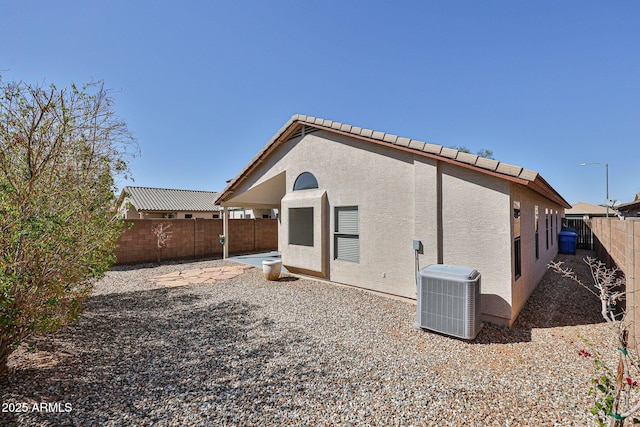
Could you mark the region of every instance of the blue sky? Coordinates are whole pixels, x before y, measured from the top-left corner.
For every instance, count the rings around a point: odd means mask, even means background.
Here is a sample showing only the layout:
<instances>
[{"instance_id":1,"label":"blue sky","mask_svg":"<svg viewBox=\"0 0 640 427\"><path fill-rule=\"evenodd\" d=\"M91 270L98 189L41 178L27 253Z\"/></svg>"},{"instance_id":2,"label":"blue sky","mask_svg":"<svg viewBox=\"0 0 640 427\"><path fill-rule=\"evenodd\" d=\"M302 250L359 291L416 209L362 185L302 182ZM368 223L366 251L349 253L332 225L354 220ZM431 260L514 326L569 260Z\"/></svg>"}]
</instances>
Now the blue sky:
<instances>
[{"instance_id":1,"label":"blue sky","mask_svg":"<svg viewBox=\"0 0 640 427\"><path fill-rule=\"evenodd\" d=\"M63 85L101 79L113 92L116 113L126 121L140 143L141 156L131 162L135 185L220 191L294 113L306 114L443 145L493 149L495 159L536 170L569 201L603 202L605 194L605 168L600 166L579 167L580 162L609 162L609 197L627 203L640 189L640 53L640 2L632 1L271 1L20 1L0 0L0 72L6 80Z\"/></svg>"}]
</instances>

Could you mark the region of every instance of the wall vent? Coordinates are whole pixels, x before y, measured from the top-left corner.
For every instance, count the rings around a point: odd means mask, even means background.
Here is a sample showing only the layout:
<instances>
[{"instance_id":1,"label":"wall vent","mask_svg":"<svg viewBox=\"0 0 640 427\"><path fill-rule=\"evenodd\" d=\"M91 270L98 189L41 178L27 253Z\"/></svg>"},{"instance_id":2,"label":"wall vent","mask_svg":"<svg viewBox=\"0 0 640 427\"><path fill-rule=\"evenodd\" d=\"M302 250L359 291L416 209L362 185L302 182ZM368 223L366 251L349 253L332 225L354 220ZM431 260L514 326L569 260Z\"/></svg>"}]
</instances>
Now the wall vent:
<instances>
[{"instance_id":1,"label":"wall vent","mask_svg":"<svg viewBox=\"0 0 640 427\"><path fill-rule=\"evenodd\" d=\"M416 327L422 328L468 340L475 338L481 327L481 275L477 270L464 267L439 264L435 264L426 267L418 272L417 291L417 318Z\"/></svg>"},{"instance_id":2,"label":"wall vent","mask_svg":"<svg viewBox=\"0 0 640 427\"><path fill-rule=\"evenodd\" d=\"M308 134L316 132L320 130L322 130L315 127L309 126L300 126L296 131L291 134L287 140L287 141L296 138L300 137L304 134Z\"/></svg>"}]
</instances>

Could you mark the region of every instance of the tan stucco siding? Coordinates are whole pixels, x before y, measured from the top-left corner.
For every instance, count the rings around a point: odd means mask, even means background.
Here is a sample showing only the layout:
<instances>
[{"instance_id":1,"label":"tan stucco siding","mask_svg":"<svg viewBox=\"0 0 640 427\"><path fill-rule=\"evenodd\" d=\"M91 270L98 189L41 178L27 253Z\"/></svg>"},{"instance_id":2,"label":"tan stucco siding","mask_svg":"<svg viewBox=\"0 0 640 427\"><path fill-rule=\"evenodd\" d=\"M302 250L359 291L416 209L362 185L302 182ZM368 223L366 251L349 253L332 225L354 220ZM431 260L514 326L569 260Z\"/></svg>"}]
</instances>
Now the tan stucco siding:
<instances>
[{"instance_id":1,"label":"tan stucco siding","mask_svg":"<svg viewBox=\"0 0 640 427\"><path fill-rule=\"evenodd\" d=\"M414 160L414 228L413 239L418 240L422 243L422 252L418 257L418 263L420 268L424 267L428 265L438 263L439 244L438 239L440 233L438 219L438 214L439 204L437 187L438 179L438 162L432 159L416 156Z\"/></svg>"},{"instance_id":2,"label":"tan stucco siding","mask_svg":"<svg viewBox=\"0 0 640 427\"><path fill-rule=\"evenodd\" d=\"M245 197L245 194L251 193L251 190L258 188L269 181L274 180L280 176L287 174L287 168L291 165L293 158L291 151L296 145L298 138L284 142L278 146L271 155L262 162L257 165L254 171L246 176L234 192L223 205L226 206L247 207L240 200L248 198L251 202L255 202L255 194L250 195L253 197ZM286 189L291 192L291 188L287 185ZM281 196L283 198L284 192Z\"/></svg>"},{"instance_id":3,"label":"tan stucco siding","mask_svg":"<svg viewBox=\"0 0 640 427\"><path fill-rule=\"evenodd\" d=\"M422 242L423 250L418 259L419 267L440 263L476 268L482 275L482 314L484 320L510 325L543 275L547 264L557 253L557 227L556 212L561 215L562 207L523 186L494 175L348 136L320 130L279 144L268 156L258 161L223 204L227 206L243 206L242 202L280 209L279 246L284 264L305 273L319 275L335 282L411 298L416 298L414 238ZM359 263L335 259L336 207L358 207ZM314 207L313 245L289 243L289 209ZM514 279L514 236L513 203L520 201L521 217L522 275ZM311 172L318 182L318 190L293 191L295 181L302 172ZM554 236L546 250L544 209L553 209ZM535 259L534 206L540 206L540 257Z\"/></svg>"},{"instance_id":4,"label":"tan stucco siding","mask_svg":"<svg viewBox=\"0 0 640 427\"><path fill-rule=\"evenodd\" d=\"M139 219L140 217L139 213L131 203L130 197L125 197L120 204L118 210L119 216L125 219Z\"/></svg>"},{"instance_id":5,"label":"tan stucco siding","mask_svg":"<svg viewBox=\"0 0 640 427\"><path fill-rule=\"evenodd\" d=\"M325 190L308 190L304 191L290 192L282 199L282 208L281 225L279 229L279 247L284 248L283 261L287 266L319 273L323 277L327 277L327 264L328 252L326 235L322 231L326 229L327 217L327 199ZM295 245L290 245L290 231L288 225L291 224L290 217L290 209L297 208L313 208L313 246Z\"/></svg>"},{"instance_id":6,"label":"tan stucco siding","mask_svg":"<svg viewBox=\"0 0 640 427\"><path fill-rule=\"evenodd\" d=\"M502 323L509 323L498 318L510 319L512 299L511 290L511 248L509 183L499 178L444 163L441 163L442 194L442 245L443 263L474 268L481 272L482 314L494 317L490 319Z\"/></svg>"},{"instance_id":7,"label":"tan stucco siding","mask_svg":"<svg viewBox=\"0 0 640 427\"><path fill-rule=\"evenodd\" d=\"M548 263L552 261L557 254L558 250L557 236L560 231L559 227L564 210L562 207L544 198L522 186L512 183L510 191L512 202L520 202L521 211L520 224L521 248L521 263L522 273L520 277L516 278L514 273L512 308L512 318L515 319L547 270ZM539 239L539 255L536 259L535 234L535 209L538 205L539 219L538 227ZM549 246L547 250L547 244L545 212L548 208L552 213L549 217ZM512 233L516 234L512 220ZM553 222L553 232L551 228L551 222ZM515 255L512 248L512 257Z\"/></svg>"},{"instance_id":8,"label":"tan stucco siding","mask_svg":"<svg viewBox=\"0 0 640 427\"><path fill-rule=\"evenodd\" d=\"M378 146L343 136L327 134L322 136L326 137L324 154L330 153L318 177L321 186L326 185L330 210L330 272L331 280L415 299L416 294L412 243L414 230L413 155L390 148ZM358 206L359 221L360 263L355 263L334 259L335 207Z\"/></svg>"},{"instance_id":9,"label":"tan stucco siding","mask_svg":"<svg viewBox=\"0 0 640 427\"><path fill-rule=\"evenodd\" d=\"M318 221L314 221L314 236L324 233L326 247L324 254L327 264L324 276L333 281L407 297L415 298L414 259L412 244L414 231L413 212L413 154L386 147L377 146L352 138L320 131L283 143L237 190L238 194L257 187L286 171L286 194L292 193L295 179L303 172L310 172L316 177L321 191L326 189L326 212L328 221L323 230ZM359 217L360 262L356 263L334 259L335 207L357 206ZM302 265L304 254L310 256L318 251L289 244L285 207L294 206L285 201L282 207L279 234L279 246L285 266L289 262L300 268L306 268ZM308 261L308 268L316 272L319 267L318 261ZM233 196L227 203L234 203Z\"/></svg>"},{"instance_id":10,"label":"tan stucco siding","mask_svg":"<svg viewBox=\"0 0 640 427\"><path fill-rule=\"evenodd\" d=\"M126 208L124 219L140 219L140 214L135 208L131 207L127 209Z\"/></svg>"}]
</instances>

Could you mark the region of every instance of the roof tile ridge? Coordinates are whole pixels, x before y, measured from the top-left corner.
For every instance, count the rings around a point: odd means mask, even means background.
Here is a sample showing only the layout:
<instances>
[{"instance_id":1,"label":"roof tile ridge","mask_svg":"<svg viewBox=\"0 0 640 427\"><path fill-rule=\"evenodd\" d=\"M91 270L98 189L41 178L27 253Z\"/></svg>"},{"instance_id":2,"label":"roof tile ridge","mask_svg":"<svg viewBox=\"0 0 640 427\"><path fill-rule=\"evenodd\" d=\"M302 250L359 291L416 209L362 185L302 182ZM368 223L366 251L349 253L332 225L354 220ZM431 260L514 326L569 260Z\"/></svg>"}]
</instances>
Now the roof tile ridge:
<instances>
[{"instance_id":1,"label":"roof tile ridge","mask_svg":"<svg viewBox=\"0 0 640 427\"><path fill-rule=\"evenodd\" d=\"M440 155L444 146L427 142L425 142L425 144L422 151L433 154Z\"/></svg>"},{"instance_id":2,"label":"roof tile ridge","mask_svg":"<svg viewBox=\"0 0 640 427\"><path fill-rule=\"evenodd\" d=\"M158 187L136 186L126 186L122 189L126 188L133 189L158 190L169 191L192 192L213 193L217 193L219 192L208 190L184 189L170 188Z\"/></svg>"},{"instance_id":3,"label":"roof tile ridge","mask_svg":"<svg viewBox=\"0 0 640 427\"><path fill-rule=\"evenodd\" d=\"M530 181L535 180L539 173L535 171L516 165L509 164L498 160L482 157L475 154L463 152L458 149L400 136L395 134L359 127L339 122L321 118L299 114L295 114L287 124L283 127L283 131L296 121L302 121L313 125L317 125L384 142L413 149L451 159L487 170L505 175L517 177Z\"/></svg>"}]
</instances>

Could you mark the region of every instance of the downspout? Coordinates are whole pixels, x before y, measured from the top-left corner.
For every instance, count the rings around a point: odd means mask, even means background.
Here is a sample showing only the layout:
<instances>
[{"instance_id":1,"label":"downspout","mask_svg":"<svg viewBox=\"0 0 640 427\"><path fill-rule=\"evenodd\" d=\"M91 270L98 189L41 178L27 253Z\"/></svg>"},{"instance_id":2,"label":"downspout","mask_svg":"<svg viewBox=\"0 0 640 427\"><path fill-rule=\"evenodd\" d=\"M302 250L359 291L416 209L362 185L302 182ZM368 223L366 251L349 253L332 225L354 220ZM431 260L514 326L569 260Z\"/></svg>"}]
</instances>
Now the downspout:
<instances>
[{"instance_id":1,"label":"downspout","mask_svg":"<svg viewBox=\"0 0 640 427\"><path fill-rule=\"evenodd\" d=\"M436 220L437 228L436 233L437 264L444 264L443 245L443 216L442 209L443 211L442 192L442 179L441 162L436 160L436 197L437 201Z\"/></svg>"}]
</instances>

